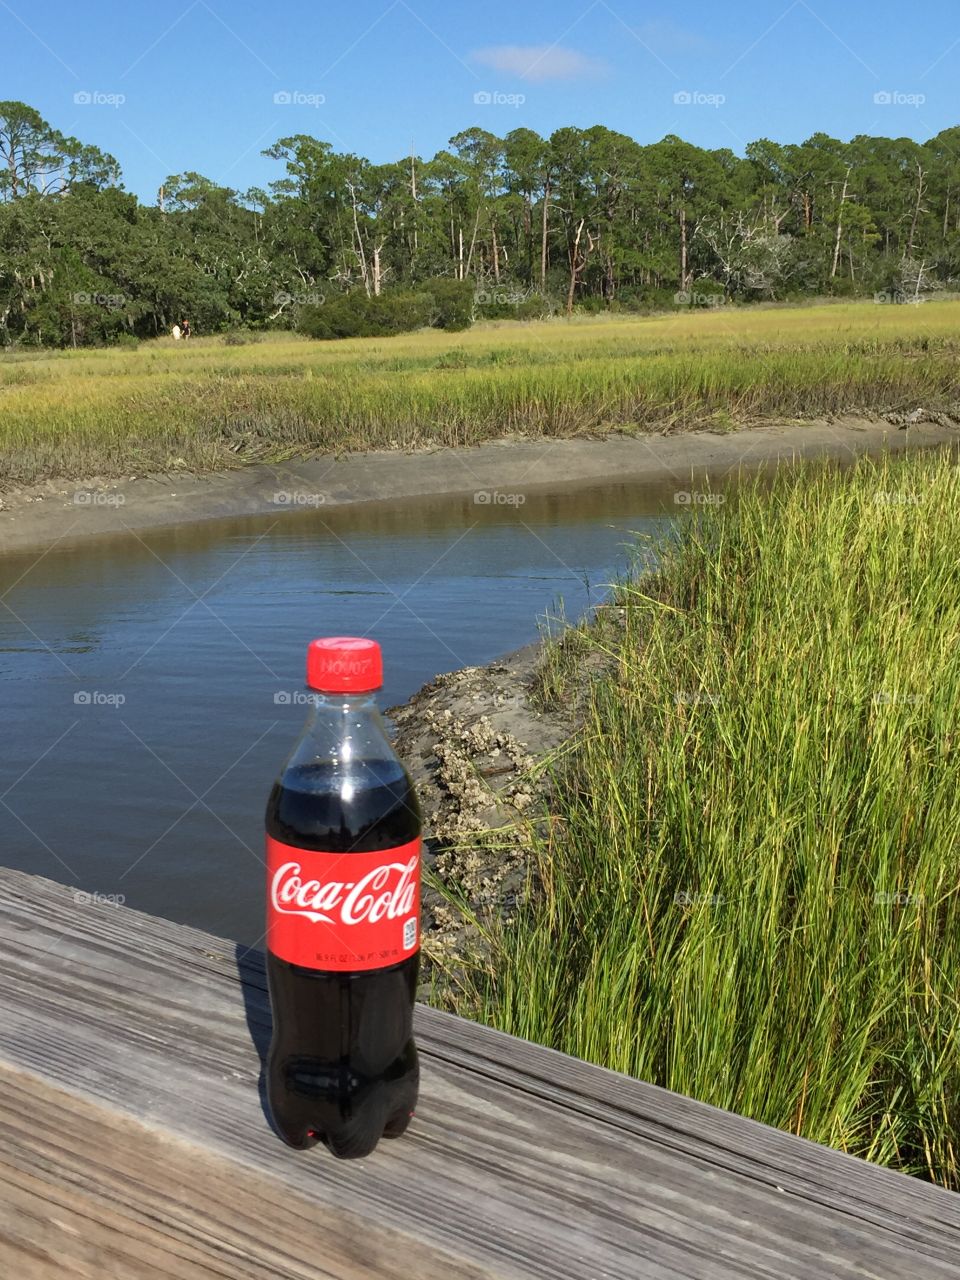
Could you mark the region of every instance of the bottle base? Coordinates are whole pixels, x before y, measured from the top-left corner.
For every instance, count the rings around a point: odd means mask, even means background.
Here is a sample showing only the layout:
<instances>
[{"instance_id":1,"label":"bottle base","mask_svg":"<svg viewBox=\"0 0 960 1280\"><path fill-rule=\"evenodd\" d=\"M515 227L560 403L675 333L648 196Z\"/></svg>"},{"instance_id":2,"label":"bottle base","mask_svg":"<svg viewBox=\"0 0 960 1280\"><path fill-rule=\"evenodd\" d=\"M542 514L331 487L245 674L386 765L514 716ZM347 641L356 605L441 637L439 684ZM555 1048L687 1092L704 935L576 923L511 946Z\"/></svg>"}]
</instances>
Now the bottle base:
<instances>
[{"instance_id":1,"label":"bottle base","mask_svg":"<svg viewBox=\"0 0 960 1280\"><path fill-rule=\"evenodd\" d=\"M345 1121L325 1132L312 1128L297 1132L278 1130L287 1147L304 1152L323 1142L334 1156L340 1159L361 1159L372 1154L381 1139L395 1139L401 1137L408 1129L414 1117L414 1113L406 1107L392 1115L385 1125L379 1116L372 1120L369 1111L351 1121Z\"/></svg>"},{"instance_id":2,"label":"bottle base","mask_svg":"<svg viewBox=\"0 0 960 1280\"><path fill-rule=\"evenodd\" d=\"M287 1146L295 1150L307 1150L313 1147L320 1141L322 1136L312 1129L300 1134L294 1134L278 1129L279 1135Z\"/></svg>"},{"instance_id":3,"label":"bottle base","mask_svg":"<svg viewBox=\"0 0 960 1280\"><path fill-rule=\"evenodd\" d=\"M400 1137L406 1132L414 1118L415 1112L406 1109L397 1113L388 1121L382 1136L387 1139L394 1139Z\"/></svg>"}]
</instances>

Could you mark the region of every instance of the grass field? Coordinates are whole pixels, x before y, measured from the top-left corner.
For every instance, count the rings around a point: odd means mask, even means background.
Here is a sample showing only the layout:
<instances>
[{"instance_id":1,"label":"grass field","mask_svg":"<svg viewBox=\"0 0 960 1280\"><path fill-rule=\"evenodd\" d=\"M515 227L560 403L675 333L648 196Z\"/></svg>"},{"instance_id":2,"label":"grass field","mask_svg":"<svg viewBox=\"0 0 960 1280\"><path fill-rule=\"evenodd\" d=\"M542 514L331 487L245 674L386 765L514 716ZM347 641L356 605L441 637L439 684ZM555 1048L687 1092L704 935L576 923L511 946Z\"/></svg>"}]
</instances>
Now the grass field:
<instances>
[{"instance_id":1,"label":"grass field","mask_svg":"<svg viewBox=\"0 0 960 1280\"><path fill-rule=\"evenodd\" d=\"M780 472L769 491L749 486L732 502L691 517L684 539L664 545L662 570L618 589L626 627L581 628L567 660L550 663L547 694L567 699L580 684L576 654L590 647L604 649L608 668L589 691L585 728L554 768L557 783L550 821L535 839L536 890L513 924L486 922L490 953L459 975L453 1007L503 1029L875 1161L960 1189L960 644L960 469L943 454L896 463L862 460L846 473L823 467Z\"/></svg>"},{"instance_id":2,"label":"grass field","mask_svg":"<svg viewBox=\"0 0 960 1280\"><path fill-rule=\"evenodd\" d=\"M927 409L951 411L960 407L960 303L944 301L913 307L866 303L744 310L727 309L653 317L576 319L522 324L481 325L461 335L430 331L395 338L316 343L277 333L243 346L227 346L221 338L144 342L138 349L8 353L0 357L0 484L189 467L200 470L322 452L443 444L464 445L510 433L550 436L703 427L724 428L762 418L805 418L846 412Z\"/></svg>"}]
</instances>

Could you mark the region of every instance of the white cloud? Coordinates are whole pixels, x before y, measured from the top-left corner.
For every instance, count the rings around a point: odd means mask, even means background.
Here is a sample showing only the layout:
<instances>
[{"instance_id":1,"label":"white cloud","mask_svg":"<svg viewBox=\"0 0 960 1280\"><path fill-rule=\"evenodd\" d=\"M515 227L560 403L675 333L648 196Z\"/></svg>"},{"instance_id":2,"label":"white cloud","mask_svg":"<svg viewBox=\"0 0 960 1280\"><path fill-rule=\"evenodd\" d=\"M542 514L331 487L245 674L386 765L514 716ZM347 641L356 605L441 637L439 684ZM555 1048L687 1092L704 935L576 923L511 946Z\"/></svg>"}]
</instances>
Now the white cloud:
<instances>
[{"instance_id":1,"label":"white cloud","mask_svg":"<svg viewBox=\"0 0 960 1280\"><path fill-rule=\"evenodd\" d=\"M695 54L710 51L713 42L698 32L683 28L665 19L654 19L634 28L637 37L653 50L660 54L679 53Z\"/></svg>"},{"instance_id":2,"label":"white cloud","mask_svg":"<svg viewBox=\"0 0 960 1280\"><path fill-rule=\"evenodd\" d=\"M471 55L473 60L498 71L534 82L555 79L573 79L599 75L605 71L605 64L574 49L548 45L531 46L499 45L476 50Z\"/></svg>"}]
</instances>

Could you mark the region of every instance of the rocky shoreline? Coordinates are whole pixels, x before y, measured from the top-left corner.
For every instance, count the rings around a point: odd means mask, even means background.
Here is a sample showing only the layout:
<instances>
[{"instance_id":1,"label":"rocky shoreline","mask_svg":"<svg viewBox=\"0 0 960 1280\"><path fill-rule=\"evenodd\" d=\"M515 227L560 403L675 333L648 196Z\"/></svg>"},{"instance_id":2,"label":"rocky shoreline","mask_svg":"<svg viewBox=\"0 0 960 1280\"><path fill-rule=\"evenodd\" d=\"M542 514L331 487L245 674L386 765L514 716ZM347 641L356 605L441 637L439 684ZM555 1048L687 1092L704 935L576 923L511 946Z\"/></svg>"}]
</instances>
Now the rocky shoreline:
<instances>
[{"instance_id":1,"label":"rocky shoreline","mask_svg":"<svg viewBox=\"0 0 960 1280\"><path fill-rule=\"evenodd\" d=\"M395 746L413 778L423 810L426 880L423 899L424 969L427 981L436 967L451 975L462 958L483 951L482 923L496 917L509 922L518 904L536 887L535 838L549 823L551 789L557 785L559 760L580 729L592 681L616 663L627 611L612 601L597 606L581 623L510 653L485 666L464 668L437 676L404 704L386 712L395 730Z\"/></svg>"},{"instance_id":2,"label":"rocky shoreline","mask_svg":"<svg viewBox=\"0 0 960 1280\"><path fill-rule=\"evenodd\" d=\"M530 822L541 812L546 789L545 762L574 732L574 717L569 710L545 710L538 695L538 674L545 650L536 642L482 667L470 667L437 676L405 704L387 711L396 729L395 746L414 779L424 815L426 883L424 893L424 949L427 960L442 965L455 961L469 942L470 927L463 913L447 901L448 894L462 901L469 913L510 912L528 879Z\"/></svg>"}]
</instances>

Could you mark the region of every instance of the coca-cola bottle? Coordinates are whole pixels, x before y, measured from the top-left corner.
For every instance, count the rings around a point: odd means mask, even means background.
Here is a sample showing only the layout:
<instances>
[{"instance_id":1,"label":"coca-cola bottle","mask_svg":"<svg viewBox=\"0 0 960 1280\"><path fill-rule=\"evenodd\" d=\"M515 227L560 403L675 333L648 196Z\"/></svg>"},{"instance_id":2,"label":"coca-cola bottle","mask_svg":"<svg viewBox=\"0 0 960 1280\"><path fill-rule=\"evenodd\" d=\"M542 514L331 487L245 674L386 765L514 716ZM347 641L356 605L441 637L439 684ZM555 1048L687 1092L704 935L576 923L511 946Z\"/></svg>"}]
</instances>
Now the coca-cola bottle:
<instances>
[{"instance_id":1,"label":"coca-cola bottle","mask_svg":"<svg viewBox=\"0 0 960 1280\"><path fill-rule=\"evenodd\" d=\"M305 729L274 785L267 805L267 970L274 1028L267 1066L268 1099L274 1123L288 1145L304 1149L322 1138L338 1157L362 1157L372 1152L381 1136L398 1137L410 1123L418 1093L419 1065L411 1028L419 966L421 819L412 783L388 741L373 694L382 684L381 647L371 640L339 637L311 642L306 664L310 709Z\"/></svg>"}]
</instances>

